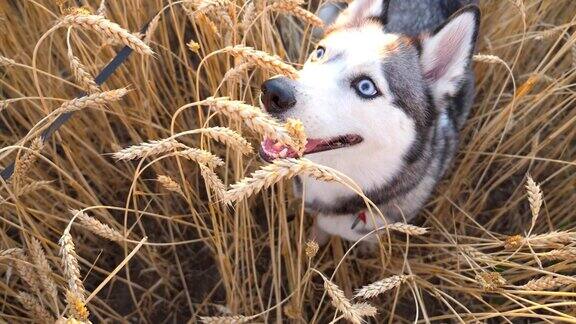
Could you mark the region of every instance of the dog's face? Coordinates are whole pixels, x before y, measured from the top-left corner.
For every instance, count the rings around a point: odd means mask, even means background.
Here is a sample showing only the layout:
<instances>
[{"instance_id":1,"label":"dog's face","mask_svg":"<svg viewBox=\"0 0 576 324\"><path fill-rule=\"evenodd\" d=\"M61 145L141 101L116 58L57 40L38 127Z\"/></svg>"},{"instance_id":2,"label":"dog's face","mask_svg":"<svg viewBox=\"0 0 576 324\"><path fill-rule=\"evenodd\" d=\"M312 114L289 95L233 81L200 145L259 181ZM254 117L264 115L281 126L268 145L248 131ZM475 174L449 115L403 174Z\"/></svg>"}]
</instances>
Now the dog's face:
<instances>
[{"instance_id":1,"label":"dog's face","mask_svg":"<svg viewBox=\"0 0 576 324\"><path fill-rule=\"evenodd\" d=\"M333 167L350 175L365 188L373 184L388 180L418 151L422 134L432 126L446 98L455 94L467 68L472 54L478 21L478 9L468 9L460 12L433 34L414 39L395 34L386 33L383 25L376 17L380 16L382 1L374 0L356 0L341 15L312 53L299 74L297 80L280 77L272 78L263 84L261 97L264 108L271 114L280 119L293 118L302 120L309 140L304 155L313 161ZM260 154L268 162L278 157L295 156L295 151L277 144L270 140L264 140ZM377 162L379 166L373 167L372 162Z\"/></svg>"}]
</instances>

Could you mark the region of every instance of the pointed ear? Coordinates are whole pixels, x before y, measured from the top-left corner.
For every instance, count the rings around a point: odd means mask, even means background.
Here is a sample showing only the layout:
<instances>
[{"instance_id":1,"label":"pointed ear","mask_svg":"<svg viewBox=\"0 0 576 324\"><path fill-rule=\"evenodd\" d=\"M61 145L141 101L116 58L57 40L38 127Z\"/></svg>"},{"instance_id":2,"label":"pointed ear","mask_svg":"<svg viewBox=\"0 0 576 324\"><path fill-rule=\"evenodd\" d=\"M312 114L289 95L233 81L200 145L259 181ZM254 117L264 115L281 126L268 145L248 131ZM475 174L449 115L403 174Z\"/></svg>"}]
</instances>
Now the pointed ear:
<instances>
[{"instance_id":1,"label":"pointed ear","mask_svg":"<svg viewBox=\"0 0 576 324\"><path fill-rule=\"evenodd\" d=\"M424 36L422 40L422 49L421 60L425 79L432 88L436 98L442 98L448 95L454 95L459 88L460 83L465 77L470 65L477 37L480 21L480 12L477 6L469 6L461 9L449 18L446 22L430 35Z\"/></svg>"},{"instance_id":2,"label":"pointed ear","mask_svg":"<svg viewBox=\"0 0 576 324\"><path fill-rule=\"evenodd\" d=\"M335 22L335 26L352 25L356 25L368 18L379 18L385 25L389 3L390 0L354 0L349 4L348 8L341 13Z\"/></svg>"}]
</instances>

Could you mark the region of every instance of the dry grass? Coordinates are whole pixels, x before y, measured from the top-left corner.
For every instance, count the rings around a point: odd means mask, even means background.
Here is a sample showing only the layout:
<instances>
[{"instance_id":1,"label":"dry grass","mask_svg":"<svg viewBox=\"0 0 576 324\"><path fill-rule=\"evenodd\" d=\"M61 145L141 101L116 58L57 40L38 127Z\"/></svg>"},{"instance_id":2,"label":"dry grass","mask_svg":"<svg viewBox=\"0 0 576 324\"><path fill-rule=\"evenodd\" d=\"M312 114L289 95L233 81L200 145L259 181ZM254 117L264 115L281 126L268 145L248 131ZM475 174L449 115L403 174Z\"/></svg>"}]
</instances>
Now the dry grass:
<instances>
[{"instance_id":1,"label":"dry grass","mask_svg":"<svg viewBox=\"0 0 576 324\"><path fill-rule=\"evenodd\" d=\"M68 10L76 1L0 1L0 112L1 167L17 159L15 177L8 183L0 180L0 275L3 279L0 322L43 322L59 319L58 323L99 322L199 322L202 316L206 323L269 322L328 323L334 319L399 323L424 322L575 322L576 157L575 22L576 1L566 0L484 1L479 46L475 60L477 95L456 162L414 225L392 224L382 231L379 249L368 257L354 245L335 238L322 248L306 241L312 218L302 210L301 200L291 195L289 177L304 172L320 178L347 182L344 176L302 160L284 160L263 169L252 149L265 135L301 146L307 135L297 122L285 125L272 120L257 107L260 82L278 73L293 77L315 44L310 35L315 7L292 1L267 2L219 1L81 1L88 7ZM119 51L126 44L137 51L102 85L94 88L94 77ZM56 112L76 111L75 115L43 144L37 138ZM355 290L373 286L370 304L353 298ZM143 35L133 32L155 17L151 31ZM108 109L81 109L93 104ZM87 89L90 95L73 99Z\"/></svg>"}]
</instances>

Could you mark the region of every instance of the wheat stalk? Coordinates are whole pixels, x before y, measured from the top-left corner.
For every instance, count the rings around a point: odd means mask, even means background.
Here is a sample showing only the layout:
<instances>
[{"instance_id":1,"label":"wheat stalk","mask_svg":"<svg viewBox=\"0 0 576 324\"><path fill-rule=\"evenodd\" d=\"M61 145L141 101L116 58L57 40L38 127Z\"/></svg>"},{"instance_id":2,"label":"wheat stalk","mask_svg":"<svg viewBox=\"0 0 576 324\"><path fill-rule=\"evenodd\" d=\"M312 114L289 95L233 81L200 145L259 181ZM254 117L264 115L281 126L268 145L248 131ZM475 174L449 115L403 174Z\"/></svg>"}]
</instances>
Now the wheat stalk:
<instances>
[{"instance_id":1,"label":"wheat stalk","mask_svg":"<svg viewBox=\"0 0 576 324\"><path fill-rule=\"evenodd\" d=\"M88 215L82 211L74 209L70 209L70 213L78 219L81 225L93 233L109 240L119 242L124 241L123 235L116 230L107 225L102 223L98 220Z\"/></svg>"},{"instance_id":2,"label":"wheat stalk","mask_svg":"<svg viewBox=\"0 0 576 324\"><path fill-rule=\"evenodd\" d=\"M79 296L84 297L84 289L83 284L80 278L80 269L74 243L72 237L67 229L60 239L59 243L61 247L60 252L62 259L64 271L64 276L68 283L69 290L73 293Z\"/></svg>"},{"instance_id":3,"label":"wheat stalk","mask_svg":"<svg viewBox=\"0 0 576 324\"><path fill-rule=\"evenodd\" d=\"M533 180L531 176L528 175L526 185L527 194L530 207L532 215L532 227L534 227L540 211L543 201L542 196L542 192L539 185Z\"/></svg>"},{"instance_id":4,"label":"wheat stalk","mask_svg":"<svg viewBox=\"0 0 576 324\"><path fill-rule=\"evenodd\" d=\"M202 164L199 164L201 174L206 183L207 187L210 188L219 199L225 199L226 191L226 187L222 181L215 172L208 167Z\"/></svg>"},{"instance_id":5,"label":"wheat stalk","mask_svg":"<svg viewBox=\"0 0 576 324\"><path fill-rule=\"evenodd\" d=\"M572 279L563 278L563 277L544 276L540 278L531 280L527 283L525 285L519 286L520 289L534 291L543 291L553 289L558 287L562 285L567 285L574 284L576 281Z\"/></svg>"},{"instance_id":6,"label":"wheat stalk","mask_svg":"<svg viewBox=\"0 0 576 324\"><path fill-rule=\"evenodd\" d=\"M251 174L250 177L247 177L232 185L230 189L226 193L225 203L231 203L239 201L252 195L257 192L269 187L283 179L287 179L301 174L305 174L319 180L326 181L341 181L340 177L327 168L316 164L306 159L298 159L289 158L285 159L277 159L272 163L265 166Z\"/></svg>"},{"instance_id":7,"label":"wheat stalk","mask_svg":"<svg viewBox=\"0 0 576 324\"><path fill-rule=\"evenodd\" d=\"M89 91L87 92L92 94L100 92L100 90L93 77L87 70L86 68L80 61L77 57L73 55L70 47L68 50L68 57L73 76L83 89Z\"/></svg>"},{"instance_id":8,"label":"wheat stalk","mask_svg":"<svg viewBox=\"0 0 576 324\"><path fill-rule=\"evenodd\" d=\"M121 150L113 154L113 157L118 160L132 160L138 158L143 158L160 154L179 148L183 148L187 146L174 139L162 139L164 140L152 141L132 146Z\"/></svg>"},{"instance_id":9,"label":"wheat stalk","mask_svg":"<svg viewBox=\"0 0 576 324\"><path fill-rule=\"evenodd\" d=\"M269 8L274 11L290 14L313 26L318 27L322 27L324 24L322 20L317 16L311 12L302 8L296 3L288 1L278 1L269 6Z\"/></svg>"},{"instance_id":10,"label":"wheat stalk","mask_svg":"<svg viewBox=\"0 0 576 324\"><path fill-rule=\"evenodd\" d=\"M205 324L239 324L246 323L252 318L240 315L235 315L233 316L209 317L200 317L201 322Z\"/></svg>"},{"instance_id":11,"label":"wheat stalk","mask_svg":"<svg viewBox=\"0 0 576 324\"><path fill-rule=\"evenodd\" d=\"M282 125L258 108L244 103L240 101L233 101L226 98L209 98L205 100L205 104L215 110L224 114L234 120L242 121L251 129L269 138L274 139L283 144L290 146L295 146L294 141L290 136L286 129Z\"/></svg>"},{"instance_id":12,"label":"wheat stalk","mask_svg":"<svg viewBox=\"0 0 576 324\"><path fill-rule=\"evenodd\" d=\"M358 310L353 307L351 301L345 296L343 291L320 272L316 271L322 278L324 282L324 286L325 290L331 299L332 304L338 311L342 312L343 316L347 319L353 323L359 324L362 323L362 316L358 312Z\"/></svg>"},{"instance_id":13,"label":"wheat stalk","mask_svg":"<svg viewBox=\"0 0 576 324\"><path fill-rule=\"evenodd\" d=\"M212 168L223 165L224 163L222 159L218 157L207 151L195 148L190 148L183 150L176 153L177 156L180 156L195 162L206 165Z\"/></svg>"},{"instance_id":14,"label":"wheat stalk","mask_svg":"<svg viewBox=\"0 0 576 324\"><path fill-rule=\"evenodd\" d=\"M162 175L157 176L157 181L161 184L163 188L169 191L177 193L183 196L184 196L184 194L182 190L180 185L178 183L168 176Z\"/></svg>"},{"instance_id":15,"label":"wheat stalk","mask_svg":"<svg viewBox=\"0 0 576 324\"><path fill-rule=\"evenodd\" d=\"M295 68L283 62L279 57L242 45L227 46L223 50L235 57L240 58L255 65L275 73L287 76L293 79L297 78L297 72Z\"/></svg>"},{"instance_id":16,"label":"wheat stalk","mask_svg":"<svg viewBox=\"0 0 576 324\"><path fill-rule=\"evenodd\" d=\"M25 292L20 291L16 297L21 304L33 315L34 319L41 323L53 323L55 320L51 313L42 307L38 299L32 295Z\"/></svg>"},{"instance_id":17,"label":"wheat stalk","mask_svg":"<svg viewBox=\"0 0 576 324\"><path fill-rule=\"evenodd\" d=\"M135 51L141 54L150 55L154 54L151 48L139 38L117 24L110 21L102 16L98 15L73 14L63 17L59 23L65 26L73 26L82 28L92 30L100 34L106 39L112 39L119 42L131 48Z\"/></svg>"},{"instance_id":18,"label":"wheat stalk","mask_svg":"<svg viewBox=\"0 0 576 324\"><path fill-rule=\"evenodd\" d=\"M226 127L212 127L208 128L204 128L200 129L202 133L215 140L231 147L237 150L243 154L247 155L253 152L252 145L243 137L238 133Z\"/></svg>"},{"instance_id":19,"label":"wheat stalk","mask_svg":"<svg viewBox=\"0 0 576 324\"><path fill-rule=\"evenodd\" d=\"M40 242L36 238L32 237L30 241L29 251L31 258L37 269L37 273L41 283L45 291L55 300L57 299L57 295L58 293L56 285L53 279L52 280L53 273Z\"/></svg>"},{"instance_id":20,"label":"wheat stalk","mask_svg":"<svg viewBox=\"0 0 576 324\"><path fill-rule=\"evenodd\" d=\"M358 289L355 294L355 298L361 298L366 299L374 297L379 295L387 291L397 287L408 280L411 276L403 275L395 275L388 278L382 279Z\"/></svg>"},{"instance_id":21,"label":"wheat stalk","mask_svg":"<svg viewBox=\"0 0 576 324\"><path fill-rule=\"evenodd\" d=\"M59 114L71 112L80 110L91 107L97 107L114 102L119 100L129 92L126 88L119 88L121 89L116 89L92 94L78 98L73 99L68 101L63 104L52 113Z\"/></svg>"}]
</instances>

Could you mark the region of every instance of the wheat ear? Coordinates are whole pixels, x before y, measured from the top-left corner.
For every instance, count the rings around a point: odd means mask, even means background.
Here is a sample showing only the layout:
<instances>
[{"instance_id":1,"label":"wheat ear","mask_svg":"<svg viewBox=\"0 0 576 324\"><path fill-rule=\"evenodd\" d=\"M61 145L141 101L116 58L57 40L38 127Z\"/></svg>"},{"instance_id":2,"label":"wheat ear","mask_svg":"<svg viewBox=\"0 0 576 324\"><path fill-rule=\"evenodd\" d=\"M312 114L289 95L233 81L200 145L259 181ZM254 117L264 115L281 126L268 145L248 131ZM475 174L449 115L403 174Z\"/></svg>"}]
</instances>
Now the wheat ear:
<instances>
[{"instance_id":1,"label":"wheat ear","mask_svg":"<svg viewBox=\"0 0 576 324\"><path fill-rule=\"evenodd\" d=\"M361 302L351 305L354 310L354 312L359 314L360 316L365 317L373 317L377 315L377 308L373 306L366 302Z\"/></svg>"},{"instance_id":2,"label":"wheat ear","mask_svg":"<svg viewBox=\"0 0 576 324\"><path fill-rule=\"evenodd\" d=\"M89 311L86 307L83 296L82 296L68 290L66 294L66 299L68 306L68 311L70 316L75 319L81 321L81 323L85 323L88 319L89 315Z\"/></svg>"},{"instance_id":3,"label":"wheat ear","mask_svg":"<svg viewBox=\"0 0 576 324\"><path fill-rule=\"evenodd\" d=\"M177 156L180 156L195 162L206 165L212 168L223 165L224 163L222 159L215 155L207 151L195 148L190 148L183 150L176 153Z\"/></svg>"},{"instance_id":4,"label":"wheat ear","mask_svg":"<svg viewBox=\"0 0 576 324\"><path fill-rule=\"evenodd\" d=\"M30 171L30 169L36 161L44 145L43 141L40 137L36 137L31 143L29 149L25 151L22 155L16 162L12 179L12 185L15 190L17 195L21 192L23 185L26 173Z\"/></svg>"},{"instance_id":5,"label":"wheat ear","mask_svg":"<svg viewBox=\"0 0 576 324\"><path fill-rule=\"evenodd\" d=\"M35 238L31 238L29 250L31 258L37 269L37 273L41 283L45 291L55 300L57 299L57 293L58 295L57 287L53 279L53 273L40 242Z\"/></svg>"},{"instance_id":6,"label":"wheat ear","mask_svg":"<svg viewBox=\"0 0 576 324\"><path fill-rule=\"evenodd\" d=\"M207 187L213 191L217 198L221 200L225 199L226 191L226 187L222 181L215 172L208 167L202 164L199 164L200 168L201 174L206 183Z\"/></svg>"},{"instance_id":7,"label":"wheat ear","mask_svg":"<svg viewBox=\"0 0 576 324\"><path fill-rule=\"evenodd\" d=\"M17 63L15 60L5 57L1 55L0 56L0 66L9 66L16 65Z\"/></svg>"},{"instance_id":8,"label":"wheat ear","mask_svg":"<svg viewBox=\"0 0 576 324\"><path fill-rule=\"evenodd\" d=\"M240 315L235 315L233 316L209 317L200 317L201 322L205 324L239 324L246 323L252 318Z\"/></svg>"},{"instance_id":9,"label":"wheat ear","mask_svg":"<svg viewBox=\"0 0 576 324\"><path fill-rule=\"evenodd\" d=\"M30 264L33 264L30 259L28 255L24 253L17 255L17 259L14 263L16 271L21 279L28 284L37 296L41 296L40 287L41 287L40 282L38 275L35 271L35 268Z\"/></svg>"},{"instance_id":10,"label":"wheat ear","mask_svg":"<svg viewBox=\"0 0 576 324\"><path fill-rule=\"evenodd\" d=\"M540 255L538 255L542 258L553 260L571 260L576 259L576 247L564 247L564 248L552 250L547 252L545 252Z\"/></svg>"},{"instance_id":11,"label":"wheat ear","mask_svg":"<svg viewBox=\"0 0 576 324\"><path fill-rule=\"evenodd\" d=\"M358 312L358 310L354 308L350 300L345 296L343 291L340 288L321 273L317 271L316 272L321 276L324 282L324 286L325 290L331 299L331 302L334 307L343 314L344 317L353 323L358 324L362 323L362 316Z\"/></svg>"},{"instance_id":12,"label":"wheat ear","mask_svg":"<svg viewBox=\"0 0 576 324\"><path fill-rule=\"evenodd\" d=\"M203 134L217 141L227 145L237 150L241 153L245 155L252 153L253 151L252 145L243 137L238 133L226 127L211 127L209 128L204 128L200 129Z\"/></svg>"},{"instance_id":13,"label":"wheat ear","mask_svg":"<svg viewBox=\"0 0 576 324\"><path fill-rule=\"evenodd\" d=\"M69 47L68 52L68 57L73 76L78 84L85 90L89 93L98 93L100 90L93 77L87 70L85 66L80 62L79 58L73 55L72 51Z\"/></svg>"},{"instance_id":14,"label":"wheat ear","mask_svg":"<svg viewBox=\"0 0 576 324\"><path fill-rule=\"evenodd\" d=\"M246 32L256 17L256 12L254 2L254 0L251 0L245 7L244 11L240 25L242 29Z\"/></svg>"},{"instance_id":15,"label":"wheat ear","mask_svg":"<svg viewBox=\"0 0 576 324\"><path fill-rule=\"evenodd\" d=\"M249 69L254 66L254 63L248 62L244 62L240 64L239 64L232 69L226 72L222 79L222 82L227 81L233 82L237 82L243 77L245 72Z\"/></svg>"},{"instance_id":16,"label":"wheat ear","mask_svg":"<svg viewBox=\"0 0 576 324\"><path fill-rule=\"evenodd\" d=\"M294 3L286 1L278 1L269 6L269 8L274 11L290 14L311 25L317 27L322 27L324 24L322 20L318 16Z\"/></svg>"},{"instance_id":17,"label":"wheat ear","mask_svg":"<svg viewBox=\"0 0 576 324\"><path fill-rule=\"evenodd\" d=\"M168 190L169 191L177 193L183 196L184 196L184 194L181 187L178 183L168 176L164 175L159 175L157 178L158 183L160 183L164 189Z\"/></svg>"},{"instance_id":18,"label":"wheat ear","mask_svg":"<svg viewBox=\"0 0 576 324\"><path fill-rule=\"evenodd\" d=\"M76 216L81 225L93 233L97 235L112 241L120 242L124 241L123 235L116 230L94 218L88 215L84 212L80 210L72 209L71 208L70 212L72 216Z\"/></svg>"},{"instance_id":19,"label":"wheat ear","mask_svg":"<svg viewBox=\"0 0 576 324\"><path fill-rule=\"evenodd\" d=\"M25 292L20 291L16 297L21 304L33 315L34 319L41 323L53 323L55 320L51 313L42 307L38 299L32 295Z\"/></svg>"},{"instance_id":20,"label":"wheat ear","mask_svg":"<svg viewBox=\"0 0 576 324\"><path fill-rule=\"evenodd\" d=\"M247 177L232 185L230 190L226 191L226 197L225 202L230 203L236 202L248 197L261 190L269 187L283 179L287 179L301 174L305 174L319 180L326 181L341 181L339 176L334 173L329 169L323 166L318 165L306 159L298 159L288 158L286 159L277 159L272 163L265 166L251 174L250 177Z\"/></svg>"},{"instance_id":21,"label":"wheat ear","mask_svg":"<svg viewBox=\"0 0 576 324\"><path fill-rule=\"evenodd\" d=\"M41 189L49 186L53 181L35 181L24 185L18 190L17 195L19 196L23 196L32 193Z\"/></svg>"},{"instance_id":22,"label":"wheat ear","mask_svg":"<svg viewBox=\"0 0 576 324\"><path fill-rule=\"evenodd\" d=\"M311 259L312 258L317 254L319 250L319 246L317 242L312 240L306 242L305 253L307 257Z\"/></svg>"},{"instance_id":23,"label":"wheat ear","mask_svg":"<svg viewBox=\"0 0 576 324\"><path fill-rule=\"evenodd\" d=\"M572 279L568 279L561 277L545 276L540 278L531 280L527 283L518 288L525 290L538 291L543 291L553 289L558 287L562 285L567 285L576 283L576 280Z\"/></svg>"},{"instance_id":24,"label":"wheat ear","mask_svg":"<svg viewBox=\"0 0 576 324\"><path fill-rule=\"evenodd\" d=\"M379 295L387 291L397 287L408 280L411 276L403 275L395 275L388 278L382 279L358 289L355 294L355 298L361 298L366 299L374 297Z\"/></svg>"},{"instance_id":25,"label":"wheat ear","mask_svg":"<svg viewBox=\"0 0 576 324\"><path fill-rule=\"evenodd\" d=\"M141 54L150 55L154 54L151 48L139 38L117 24L110 21L102 16L98 15L73 14L63 17L60 22L63 26L73 26L95 31L103 36L107 39L111 39L120 42Z\"/></svg>"},{"instance_id":26,"label":"wheat ear","mask_svg":"<svg viewBox=\"0 0 576 324\"><path fill-rule=\"evenodd\" d=\"M532 216L532 227L534 227L540 211L543 201L542 196L542 192L539 185L533 180L531 176L528 175L526 185L527 194L530 207Z\"/></svg>"},{"instance_id":27,"label":"wheat ear","mask_svg":"<svg viewBox=\"0 0 576 324\"><path fill-rule=\"evenodd\" d=\"M63 104L52 113L56 114L60 114L80 110L91 107L97 107L114 102L119 100L129 92L126 88L121 88L119 89L111 90L92 94L78 98L76 98L66 102Z\"/></svg>"},{"instance_id":28,"label":"wheat ear","mask_svg":"<svg viewBox=\"0 0 576 324\"><path fill-rule=\"evenodd\" d=\"M241 45L237 45L233 46L228 46L222 50L229 53L235 57L240 58L255 65L275 73L287 76L293 79L297 78L297 72L295 68L285 63L278 57L274 55L271 55L265 52Z\"/></svg>"},{"instance_id":29,"label":"wheat ear","mask_svg":"<svg viewBox=\"0 0 576 324\"><path fill-rule=\"evenodd\" d=\"M506 284L506 281L499 272L483 272L479 274L474 277L485 291L495 291L499 289Z\"/></svg>"},{"instance_id":30,"label":"wheat ear","mask_svg":"<svg viewBox=\"0 0 576 324\"><path fill-rule=\"evenodd\" d=\"M307 142L307 136L303 125L301 121L296 119L288 118L285 125L285 128L292 139L294 143L293 149L297 151L301 157L304 153Z\"/></svg>"},{"instance_id":31,"label":"wheat ear","mask_svg":"<svg viewBox=\"0 0 576 324\"><path fill-rule=\"evenodd\" d=\"M148 156L152 156L164 153L178 148L182 148L186 147L184 144L180 143L174 139L162 139L164 140L152 141L132 146L121 150L113 154L113 157L118 160L131 160L139 158L144 158Z\"/></svg>"},{"instance_id":32,"label":"wheat ear","mask_svg":"<svg viewBox=\"0 0 576 324\"><path fill-rule=\"evenodd\" d=\"M72 237L67 229L64 233L60 239L59 243L61 247L60 252L62 259L63 266L64 270L64 276L68 283L69 290L73 293L79 296L84 297L84 289L80 274L80 267L78 261L78 257L75 250L75 246Z\"/></svg>"},{"instance_id":33,"label":"wheat ear","mask_svg":"<svg viewBox=\"0 0 576 324\"><path fill-rule=\"evenodd\" d=\"M499 57L495 55L479 54L475 54L472 59L476 62L492 64L498 64L507 65L507 63Z\"/></svg>"},{"instance_id":34,"label":"wheat ear","mask_svg":"<svg viewBox=\"0 0 576 324\"><path fill-rule=\"evenodd\" d=\"M224 114L234 120L243 121L250 129L271 139L274 139L283 144L290 146L295 146L294 140L293 140L288 132L281 124L258 108L244 103L240 101L233 101L226 98L209 98L205 100L206 105L219 112Z\"/></svg>"},{"instance_id":35,"label":"wheat ear","mask_svg":"<svg viewBox=\"0 0 576 324\"><path fill-rule=\"evenodd\" d=\"M390 224L385 226L385 228L403 233L414 236L423 235L429 232L427 228L420 227L413 225L397 222L396 223Z\"/></svg>"}]
</instances>

